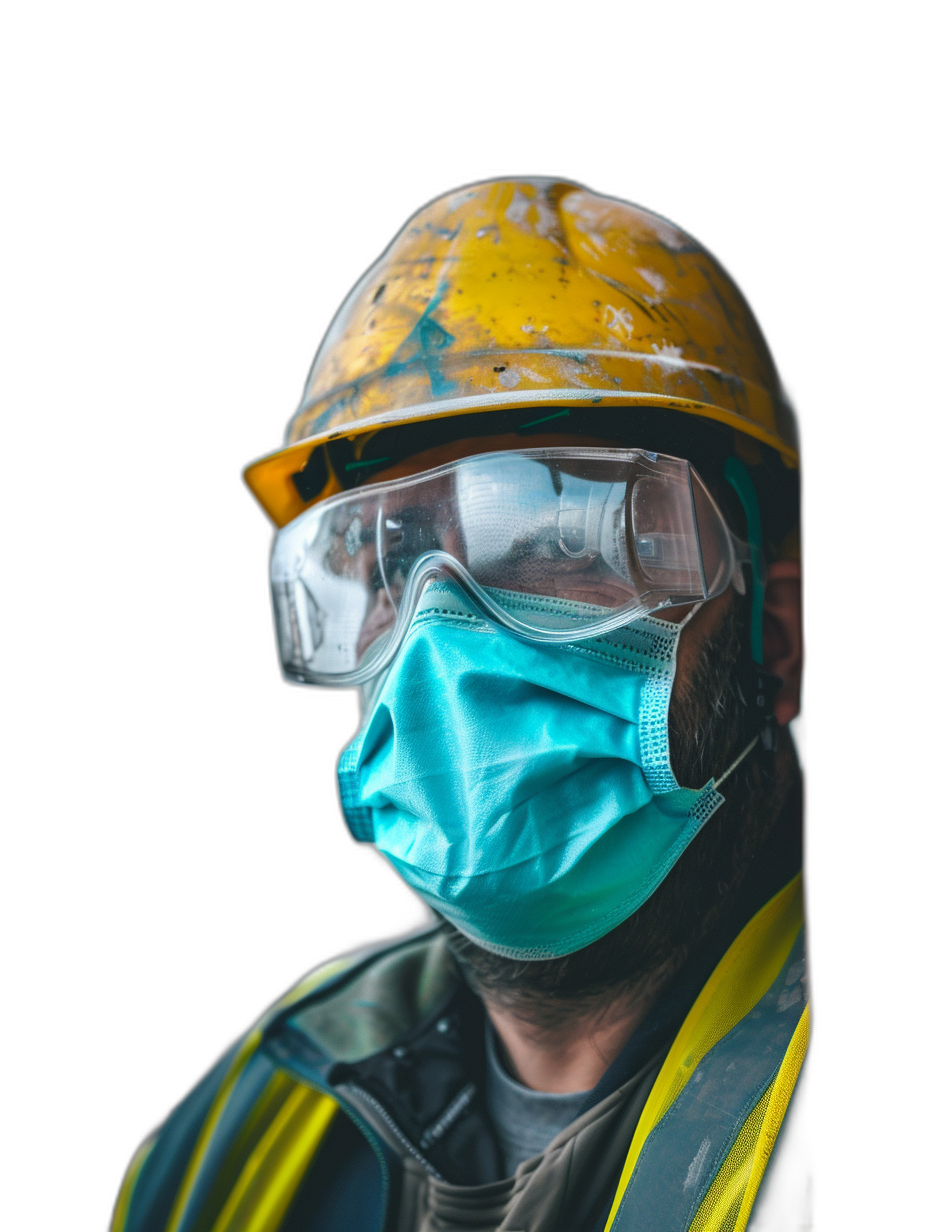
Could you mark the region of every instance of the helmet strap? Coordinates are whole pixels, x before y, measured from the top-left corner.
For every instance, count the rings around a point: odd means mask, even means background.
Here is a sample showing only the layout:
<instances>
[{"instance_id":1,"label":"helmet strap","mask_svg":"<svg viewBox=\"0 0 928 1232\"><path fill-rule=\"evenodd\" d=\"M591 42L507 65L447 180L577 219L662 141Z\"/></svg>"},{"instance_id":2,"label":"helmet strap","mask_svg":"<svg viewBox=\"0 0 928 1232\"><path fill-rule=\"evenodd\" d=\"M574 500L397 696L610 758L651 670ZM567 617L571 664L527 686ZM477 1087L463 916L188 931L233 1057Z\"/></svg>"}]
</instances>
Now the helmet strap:
<instances>
[{"instance_id":1,"label":"helmet strap","mask_svg":"<svg viewBox=\"0 0 928 1232\"><path fill-rule=\"evenodd\" d=\"M750 636L748 645L744 647L737 668L737 685L742 700L753 720L752 725L764 750L772 754L776 750L778 726L773 711L776 695L782 684L780 678L765 669L763 661L763 612L766 576L764 566L760 508L755 486L744 463L736 457L728 456L724 470L725 479L735 490L745 514L750 555L751 587Z\"/></svg>"}]
</instances>

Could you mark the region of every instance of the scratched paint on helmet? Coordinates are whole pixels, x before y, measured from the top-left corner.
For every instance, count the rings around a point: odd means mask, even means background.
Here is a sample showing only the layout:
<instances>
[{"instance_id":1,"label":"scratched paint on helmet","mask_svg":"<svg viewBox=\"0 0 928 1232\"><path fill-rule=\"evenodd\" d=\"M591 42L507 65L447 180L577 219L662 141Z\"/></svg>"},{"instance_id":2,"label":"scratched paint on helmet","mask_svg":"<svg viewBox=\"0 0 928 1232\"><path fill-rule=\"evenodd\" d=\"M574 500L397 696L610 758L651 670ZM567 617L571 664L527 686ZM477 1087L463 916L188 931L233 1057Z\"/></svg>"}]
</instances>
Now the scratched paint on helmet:
<instances>
[{"instance_id":1,"label":"scratched paint on helmet","mask_svg":"<svg viewBox=\"0 0 928 1232\"><path fill-rule=\"evenodd\" d=\"M278 524L300 510L293 493L273 495L319 442L381 426L519 405L627 405L630 399L674 408L726 423L776 448L791 466L797 461L795 425L764 339L747 303L719 263L697 241L662 217L563 180L524 179L489 181L442 196L414 215L349 294L321 344L287 434L287 458L280 453L251 466L245 478Z\"/></svg>"}]
</instances>

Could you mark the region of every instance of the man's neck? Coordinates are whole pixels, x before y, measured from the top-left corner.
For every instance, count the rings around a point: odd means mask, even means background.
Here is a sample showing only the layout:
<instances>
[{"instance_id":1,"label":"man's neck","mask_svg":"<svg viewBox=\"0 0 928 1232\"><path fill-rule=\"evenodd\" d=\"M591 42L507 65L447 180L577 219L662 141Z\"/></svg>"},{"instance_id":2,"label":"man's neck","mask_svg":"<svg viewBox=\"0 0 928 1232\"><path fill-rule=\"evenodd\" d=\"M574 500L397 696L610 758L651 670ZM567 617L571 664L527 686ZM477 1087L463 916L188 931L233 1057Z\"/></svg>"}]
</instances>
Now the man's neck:
<instances>
[{"instance_id":1,"label":"man's neck","mask_svg":"<svg viewBox=\"0 0 928 1232\"><path fill-rule=\"evenodd\" d=\"M523 1019L507 1008L485 1001L487 1013L501 1043L501 1058L513 1077L531 1089L551 1093L570 1093L592 1090L623 1049L657 998L663 982L654 982L645 992L637 991L618 995L605 1005L549 1027L540 1027Z\"/></svg>"}]
</instances>

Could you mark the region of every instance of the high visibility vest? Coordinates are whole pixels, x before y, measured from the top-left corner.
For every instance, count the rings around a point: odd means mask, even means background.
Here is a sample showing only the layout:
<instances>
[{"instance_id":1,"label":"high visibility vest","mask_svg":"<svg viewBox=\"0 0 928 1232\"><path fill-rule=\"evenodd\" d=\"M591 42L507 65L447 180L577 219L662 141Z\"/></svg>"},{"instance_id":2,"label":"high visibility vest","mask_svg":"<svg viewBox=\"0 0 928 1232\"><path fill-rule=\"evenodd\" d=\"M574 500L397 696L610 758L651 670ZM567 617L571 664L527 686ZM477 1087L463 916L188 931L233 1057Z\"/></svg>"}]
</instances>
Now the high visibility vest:
<instances>
[{"instance_id":1,"label":"high visibility vest","mask_svg":"<svg viewBox=\"0 0 928 1232\"><path fill-rule=\"evenodd\" d=\"M676 1036L642 1112L603 1232L740 1232L745 1228L805 1055L809 1034L801 875L796 877L748 922L714 970ZM289 993L225 1058L137 1153L128 1170L116 1206L110 1232L365 1232L380 1232L389 1211L395 1176L386 1150L352 1110L341 1107L334 1092L282 1067L262 1045L281 1015L308 998L321 997L355 965L343 959L318 971ZM350 1132L360 1144L359 1130L370 1150L355 1150L349 1170L334 1171L334 1145L340 1132Z\"/></svg>"}]
</instances>

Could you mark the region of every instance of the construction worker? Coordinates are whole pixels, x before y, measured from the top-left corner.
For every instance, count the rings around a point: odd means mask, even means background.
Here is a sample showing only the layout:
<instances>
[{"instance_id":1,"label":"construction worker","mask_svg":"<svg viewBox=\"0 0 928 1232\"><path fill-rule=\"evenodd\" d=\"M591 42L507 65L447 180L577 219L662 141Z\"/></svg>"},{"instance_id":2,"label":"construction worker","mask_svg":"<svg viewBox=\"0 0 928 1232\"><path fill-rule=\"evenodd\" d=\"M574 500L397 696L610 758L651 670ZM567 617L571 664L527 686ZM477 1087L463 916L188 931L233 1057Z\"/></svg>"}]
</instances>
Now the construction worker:
<instances>
[{"instance_id":1,"label":"construction worker","mask_svg":"<svg viewBox=\"0 0 928 1232\"><path fill-rule=\"evenodd\" d=\"M436 914L431 927L322 967L284 996L221 1060L136 1155L116 1204L114 1232L491 1232L666 1232L746 1228L805 1054L809 1027L803 941L800 773L787 725L798 712L801 664L797 445L794 421L751 309L715 258L666 219L567 182L526 178L479 183L437 199L414 216L349 295L320 347L284 449L247 468L247 483L278 528L270 572L283 672L293 681L360 689L361 725L337 767L344 817L357 841L374 844Z\"/></svg>"}]
</instances>

